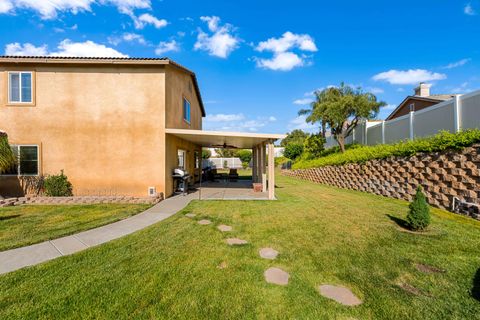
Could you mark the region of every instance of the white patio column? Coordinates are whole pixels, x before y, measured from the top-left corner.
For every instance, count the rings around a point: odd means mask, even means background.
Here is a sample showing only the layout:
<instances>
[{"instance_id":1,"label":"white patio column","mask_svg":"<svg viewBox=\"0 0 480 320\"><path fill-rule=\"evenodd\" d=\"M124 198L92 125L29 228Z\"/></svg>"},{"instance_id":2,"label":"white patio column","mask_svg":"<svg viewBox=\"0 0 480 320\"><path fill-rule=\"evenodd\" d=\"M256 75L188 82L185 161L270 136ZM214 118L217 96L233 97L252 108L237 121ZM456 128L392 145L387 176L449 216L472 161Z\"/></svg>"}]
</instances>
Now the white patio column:
<instances>
[{"instance_id":1,"label":"white patio column","mask_svg":"<svg viewBox=\"0 0 480 320\"><path fill-rule=\"evenodd\" d=\"M257 169L257 148L255 145L252 149L252 179L253 183L256 183Z\"/></svg>"},{"instance_id":2,"label":"white patio column","mask_svg":"<svg viewBox=\"0 0 480 320\"><path fill-rule=\"evenodd\" d=\"M268 162L268 194L269 200L274 200L275 198L275 177L274 156L274 146L273 142L269 142L268 147L268 155L269 153Z\"/></svg>"}]
</instances>

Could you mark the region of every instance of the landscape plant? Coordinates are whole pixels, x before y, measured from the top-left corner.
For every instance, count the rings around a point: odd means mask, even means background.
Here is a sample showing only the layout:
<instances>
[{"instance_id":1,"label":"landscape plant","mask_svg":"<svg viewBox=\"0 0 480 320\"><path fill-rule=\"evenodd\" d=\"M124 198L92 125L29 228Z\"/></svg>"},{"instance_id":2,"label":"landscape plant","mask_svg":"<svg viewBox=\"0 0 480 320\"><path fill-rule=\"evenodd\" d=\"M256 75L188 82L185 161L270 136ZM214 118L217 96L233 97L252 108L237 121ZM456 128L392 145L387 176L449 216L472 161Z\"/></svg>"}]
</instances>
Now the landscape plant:
<instances>
[{"instance_id":1,"label":"landscape plant","mask_svg":"<svg viewBox=\"0 0 480 320\"><path fill-rule=\"evenodd\" d=\"M409 206L409 211L406 219L407 225L411 230L416 231L422 231L426 229L430 223L430 213L429 206L427 202L421 186L419 185L417 188L416 193L413 200Z\"/></svg>"},{"instance_id":2,"label":"landscape plant","mask_svg":"<svg viewBox=\"0 0 480 320\"><path fill-rule=\"evenodd\" d=\"M16 158L8 142L8 138L7 134L1 131L0 132L0 174L1 174L9 170L14 166L16 162Z\"/></svg>"},{"instance_id":3,"label":"landscape plant","mask_svg":"<svg viewBox=\"0 0 480 320\"><path fill-rule=\"evenodd\" d=\"M72 184L68 180L67 176L65 175L63 170L61 170L60 174L47 176L44 180L44 190L46 196L57 196L61 197L66 196L73 196L72 189Z\"/></svg>"},{"instance_id":4,"label":"landscape plant","mask_svg":"<svg viewBox=\"0 0 480 320\"><path fill-rule=\"evenodd\" d=\"M284 156L289 159L294 160L301 156L303 152L304 149L303 144L297 143L291 143L286 146L285 147L284 152Z\"/></svg>"},{"instance_id":5,"label":"landscape plant","mask_svg":"<svg viewBox=\"0 0 480 320\"><path fill-rule=\"evenodd\" d=\"M307 133L299 129L296 129L289 133L288 132L286 137L282 140L280 144L283 147L285 147L289 144L295 143L296 144L303 144L308 135Z\"/></svg>"},{"instance_id":6,"label":"landscape plant","mask_svg":"<svg viewBox=\"0 0 480 320\"><path fill-rule=\"evenodd\" d=\"M320 134L311 134L305 139L304 144L304 152L306 152L307 153L309 157L319 157L322 153L324 150L324 145L326 141L324 137Z\"/></svg>"},{"instance_id":7,"label":"landscape plant","mask_svg":"<svg viewBox=\"0 0 480 320\"><path fill-rule=\"evenodd\" d=\"M335 149L338 152L330 153L330 149L324 151L323 156L315 159L301 159L294 164L293 169L298 169L318 167L333 165L341 165L351 163L364 163L367 161L375 159L384 159L393 156L408 157L423 152L427 153L444 151L449 149L454 150L460 150L473 144L480 142L480 129L473 129L455 133L443 131L434 136L412 140L408 140L393 144L387 144L371 146L357 146L349 148L343 153L339 152L339 148Z\"/></svg>"}]
</instances>

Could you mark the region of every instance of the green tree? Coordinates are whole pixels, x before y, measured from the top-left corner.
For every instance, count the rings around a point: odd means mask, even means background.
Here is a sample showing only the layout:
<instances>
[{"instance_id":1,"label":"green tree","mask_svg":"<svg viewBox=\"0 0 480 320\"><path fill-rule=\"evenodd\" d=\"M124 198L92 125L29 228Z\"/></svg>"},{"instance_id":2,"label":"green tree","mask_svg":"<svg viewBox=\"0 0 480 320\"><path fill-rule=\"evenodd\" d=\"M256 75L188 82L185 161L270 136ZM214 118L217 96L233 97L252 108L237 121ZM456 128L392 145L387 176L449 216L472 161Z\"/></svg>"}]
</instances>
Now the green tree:
<instances>
[{"instance_id":1,"label":"green tree","mask_svg":"<svg viewBox=\"0 0 480 320\"><path fill-rule=\"evenodd\" d=\"M330 87L321 91L315 91L316 101L312 103L311 108L298 111L300 115L307 115L306 121L310 123L320 123L324 126L328 127L340 147L342 153L345 151L345 138L350 135L361 119L372 119L376 117L381 107L387 104L382 101L378 101L375 95L371 93L363 92L360 87L355 89L343 83L338 87Z\"/></svg>"},{"instance_id":2,"label":"green tree","mask_svg":"<svg viewBox=\"0 0 480 320\"><path fill-rule=\"evenodd\" d=\"M16 162L16 158L8 142L8 138L7 134L1 131L0 132L0 174L5 172L11 169L15 166Z\"/></svg>"},{"instance_id":3,"label":"green tree","mask_svg":"<svg viewBox=\"0 0 480 320\"><path fill-rule=\"evenodd\" d=\"M250 162L252 158L252 151L250 150L244 149L237 151L237 156L242 162L243 163L250 163Z\"/></svg>"},{"instance_id":4,"label":"green tree","mask_svg":"<svg viewBox=\"0 0 480 320\"><path fill-rule=\"evenodd\" d=\"M289 133L287 133L287 137L281 141L281 146L284 147L291 143L302 144L304 143L304 141L308 136L308 134L303 131L299 129L296 129Z\"/></svg>"},{"instance_id":5,"label":"green tree","mask_svg":"<svg viewBox=\"0 0 480 320\"><path fill-rule=\"evenodd\" d=\"M429 206L426 200L426 198L422 191L422 186L418 185L416 193L412 202L409 206L409 212L406 219L408 227L412 230L417 231L421 231L426 229L430 223L430 215Z\"/></svg>"},{"instance_id":6,"label":"green tree","mask_svg":"<svg viewBox=\"0 0 480 320\"><path fill-rule=\"evenodd\" d=\"M294 160L301 156L301 155L303 152L303 144L297 143L289 143L289 144L285 146L284 152L284 156L289 159Z\"/></svg>"},{"instance_id":7,"label":"green tree","mask_svg":"<svg viewBox=\"0 0 480 320\"><path fill-rule=\"evenodd\" d=\"M216 148L215 151L218 156L218 157L225 158L237 157L237 154L238 150L234 149L220 148Z\"/></svg>"},{"instance_id":8,"label":"green tree","mask_svg":"<svg viewBox=\"0 0 480 320\"><path fill-rule=\"evenodd\" d=\"M311 134L305 139L304 146L304 151L310 154L311 156L315 157L319 157L324 150L324 145L326 141L324 137L320 134Z\"/></svg>"},{"instance_id":9,"label":"green tree","mask_svg":"<svg viewBox=\"0 0 480 320\"><path fill-rule=\"evenodd\" d=\"M202 159L208 159L210 158L212 154L210 150L206 149L202 149Z\"/></svg>"}]
</instances>

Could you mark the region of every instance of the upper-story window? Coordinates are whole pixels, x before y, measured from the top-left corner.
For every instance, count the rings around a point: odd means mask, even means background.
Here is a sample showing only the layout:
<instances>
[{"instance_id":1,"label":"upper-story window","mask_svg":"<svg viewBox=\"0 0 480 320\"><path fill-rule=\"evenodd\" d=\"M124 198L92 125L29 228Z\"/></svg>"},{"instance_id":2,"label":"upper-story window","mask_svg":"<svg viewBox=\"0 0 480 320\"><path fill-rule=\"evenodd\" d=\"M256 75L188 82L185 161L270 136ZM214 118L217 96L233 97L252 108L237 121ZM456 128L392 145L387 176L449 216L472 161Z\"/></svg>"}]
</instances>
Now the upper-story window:
<instances>
[{"instance_id":1,"label":"upper-story window","mask_svg":"<svg viewBox=\"0 0 480 320\"><path fill-rule=\"evenodd\" d=\"M12 150L15 155L17 159L17 164L10 169L5 172L4 175L39 175L39 149L37 145L12 145Z\"/></svg>"},{"instance_id":2,"label":"upper-story window","mask_svg":"<svg viewBox=\"0 0 480 320\"><path fill-rule=\"evenodd\" d=\"M32 103L33 90L32 79L32 72L8 72L8 99L9 103Z\"/></svg>"},{"instance_id":3,"label":"upper-story window","mask_svg":"<svg viewBox=\"0 0 480 320\"><path fill-rule=\"evenodd\" d=\"M186 122L190 123L191 119L191 106L189 101L185 98L183 100L183 118Z\"/></svg>"}]
</instances>

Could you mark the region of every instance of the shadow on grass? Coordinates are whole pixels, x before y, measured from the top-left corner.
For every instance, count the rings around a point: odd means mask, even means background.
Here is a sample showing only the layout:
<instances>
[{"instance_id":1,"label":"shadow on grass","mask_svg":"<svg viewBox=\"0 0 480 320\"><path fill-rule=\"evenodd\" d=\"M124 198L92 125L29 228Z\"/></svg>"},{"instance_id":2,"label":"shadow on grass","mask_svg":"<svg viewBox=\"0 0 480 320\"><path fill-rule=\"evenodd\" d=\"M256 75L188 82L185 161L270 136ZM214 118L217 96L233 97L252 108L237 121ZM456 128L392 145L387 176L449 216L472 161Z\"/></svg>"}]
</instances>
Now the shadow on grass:
<instances>
[{"instance_id":1,"label":"shadow on grass","mask_svg":"<svg viewBox=\"0 0 480 320\"><path fill-rule=\"evenodd\" d=\"M400 227L409 230L409 228L406 221L403 219L393 216L389 214L386 214L387 217L398 225Z\"/></svg>"},{"instance_id":2,"label":"shadow on grass","mask_svg":"<svg viewBox=\"0 0 480 320\"><path fill-rule=\"evenodd\" d=\"M8 220L19 217L21 215L19 214L15 214L17 215L12 215L0 217L0 221L7 220Z\"/></svg>"},{"instance_id":3,"label":"shadow on grass","mask_svg":"<svg viewBox=\"0 0 480 320\"><path fill-rule=\"evenodd\" d=\"M472 294L473 298L480 302L480 268L479 268L476 273L474 277L473 282Z\"/></svg>"}]
</instances>

